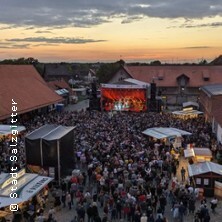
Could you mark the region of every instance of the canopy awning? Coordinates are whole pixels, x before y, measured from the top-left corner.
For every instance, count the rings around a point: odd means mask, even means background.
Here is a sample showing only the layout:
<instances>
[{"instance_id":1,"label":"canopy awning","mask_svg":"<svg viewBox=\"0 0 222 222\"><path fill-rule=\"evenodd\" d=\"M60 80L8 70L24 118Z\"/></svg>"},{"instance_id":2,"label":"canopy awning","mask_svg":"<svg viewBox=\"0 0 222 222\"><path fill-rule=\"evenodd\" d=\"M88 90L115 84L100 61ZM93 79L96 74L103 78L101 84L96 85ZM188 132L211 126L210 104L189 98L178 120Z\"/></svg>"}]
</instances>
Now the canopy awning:
<instances>
[{"instance_id":1,"label":"canopy awning","mask_svg":"<svg viewBox=\"0 0 222 222\"><path fill-rule=\"evenodd\" d=\"M159 127L155 127L153 128L149 128L142 132L144 134L155 138L160 139L171 137L173 136L180 137L184 135L191 135L191 133L186 131L174 128L167 128Z\"/></svg>"},{"instance_id":2,"label":"canopy awning","mask_svg":"<svg viewBox=\"0 0 222 222\"><path fill-rule=\"evenodd\" d=\"M18 126L14 127L16 126L11 127L11 125L0 125L0 135L10 135L12 132L12 130L17 130L19 132L25 131L27 129L23 126Z\"/></svg>"},{"instance_id":3,"label":"canopy awning","mask_svg":"<svg viewBox=\"0 0 222 222\"><path fill-rule=\"evenodd\" d=\"M199 108L199 104L197 102L189 101L187 102L185 102L182 104L184 108L187 107L194 106L198 108Z\"/></svg>"},{"instance_id":4,"label":"canopy awning","mask_svg":"<svg viewBox=\"0 0 222 222\"><path fill-rule=\"evenodd\" d=\"M176 111L172 112L172 114L179 115L184 115L182 116L191 115L196 115L203 114L203 112L196 110L179 110L181 111Z\"/></svg>"},{"instance_id":5,"label":"canopy awning","mask_svg":"<svg viewBox=\"0 0 222 222\"><path fill-rule=\"evenodd\" d=\"M13 180L15 180L16 179L11 176L13 175L8 174L8 176L4 175L2 176L5 176L1 178L1 182L0 187L1 187L0 192L0 208L8 206L11 204L17 204L28 200L38 193L41 190L50 182L54 179L53 178L44 176L41 176L37 174L25 173L25 169L23 169L18 172L16 172L17 174L13 176L16 177L17 183L16 185L13 185ZM12 192L11 187L12 189L12 185L14 190L16 186L16 190L13 192L16 192L18 196L16 197L18 198L11 198L10 195Z\"/></svg>"},{"instance_id":6,"label":"canopy awning","mask_svg":"<svg viewBox=\"0 0 222 222\"><path fill-rule=\"evenodd\" d=\"M53 140L58 140L62 138L65 135L74 129L75 127L62 126L60 125L58 126L54 124L47 124L39 128L27 135L26 136L25 138L30 140L43 139L48 141Z\"/></svg>"},{"instance_id":7,"label":"canopy awning","mask_svg":"<svg viewBox=\"0 0 222 222\"><path fill-rule=\"evenodd\" d=\"M212 157L212 151L208 148L199 148L195 147L194 149L193 147L195 155L198 156L205 156L213 158Z\"/></svg>"},{"instance_id":8,"label":"canopy awning","mask_svg":"<svg viewBox=\"0 0 222 222\"><path fill-rule=\"evenodd\" d=\"M184 152L184 156L185 158L194 157L195 155L194 150L191 148L187 149L185 149Z\"/></svg>"},{"instance_id":9,"label":"canopy awning","mask_svg":"<svg viewBox=\"0 0 222 222\"><path fill-rule=\"evenodd\" d=\"M190 177L193 176L199 175L207 173L212 172L216 174L222 175L222 165L215 163L207 161L208 162L203 162L190 165L188 165L188 172Z\"/></svg>"},{"instance_id":10,"label":"canopy awning","mask_svg":"<svg viewBox=\"0 0 222 222\"><path fill-rule=\"evenodd\" d=\"M18 204L22 202L25 202L20 198L13 198L0 196L0 208L10 206L8 205L14 204Z\"/></svg>"},{"instance_id":11,"label":"canopy awning","mask_svg":"<svg viewBox=\"0 0 222 222\"><path fill-rule=\"evenodd\" d=\"M201 156L212 157L212 151L208 148L200 148L194 147L196 148L192 148L186 149L184 151L184 156L185 158L197 156Z\"/></svg>"}]
</instances>

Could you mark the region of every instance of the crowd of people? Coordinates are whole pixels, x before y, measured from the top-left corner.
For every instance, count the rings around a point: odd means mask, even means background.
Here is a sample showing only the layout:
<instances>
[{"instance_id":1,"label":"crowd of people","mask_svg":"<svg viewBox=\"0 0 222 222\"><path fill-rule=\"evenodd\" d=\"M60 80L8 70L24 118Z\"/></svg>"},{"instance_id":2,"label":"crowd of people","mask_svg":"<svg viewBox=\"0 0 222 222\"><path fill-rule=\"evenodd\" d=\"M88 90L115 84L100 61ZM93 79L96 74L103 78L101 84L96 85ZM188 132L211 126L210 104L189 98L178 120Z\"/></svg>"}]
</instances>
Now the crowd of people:
<instances>
[{"instance_id":1,"label":"crowd of people","mask_svg":"<svg viewBox=\"0 0 222 222\"><path fill-rule=\"evenodd\" d=\"M37 221L56 221L55 211L63 207L67 207L71 210L75 210L73 221L103 222L110 221L121 221L141 222L139 221L159 222L170 221L165 214L166 205L170 206L173 220L178 221L184 221L184 216L188 214L192 213L197 221L205 222L210 221L210 216L206 201L197 208L196 203L199 193L183 170L182 181L179 181L176 177L178 169L178 160L171 151L174 149L178 152L178 148L183 149L189 144L193 144L197 147L205 147L214 148L215 154L221 147L217 143L211 129L211 125L205 121L204 117L183 120L174 117L168 113L151 113L113 112L84 111L82 112L55 112L35 117L20 123L26 127L28 133L40 127L45 124L59 124L67 126L76 126L73 147L75 154L75 165L73 168L81 169L80 173L72 176L69 181L63 180L61 186L62 194L56 190L52 190L52 195L54 199L54 205L46 218L42 216L43 212L34 219ZM192 133L192 135L183 138L181 147L176 147L162 140L155 140L142 134L142 131L151 127L175 127ZM10 141L3 137L0 143L0 170L3 172L9 172L11 165L9 158L10 150ZM18 168L25 167L24 136L20 136L18 146L20 146L17 164Z\"/></svg>"}]
</instances>

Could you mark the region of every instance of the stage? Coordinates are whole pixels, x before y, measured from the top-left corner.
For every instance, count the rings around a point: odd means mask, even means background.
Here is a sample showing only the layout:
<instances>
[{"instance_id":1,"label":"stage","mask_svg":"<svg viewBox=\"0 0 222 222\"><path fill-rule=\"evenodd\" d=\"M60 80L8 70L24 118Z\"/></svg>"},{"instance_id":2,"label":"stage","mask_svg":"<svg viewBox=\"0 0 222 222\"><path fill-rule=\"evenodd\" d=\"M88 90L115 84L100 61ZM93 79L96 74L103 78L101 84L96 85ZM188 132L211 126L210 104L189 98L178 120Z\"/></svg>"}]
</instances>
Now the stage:
<instances>
[{"instance_id":1,"label":"stage","mask_svg":"<svg viewBox=\"0 0 222 222\"><path fill-rule=\"evenodd\" d=\"M111 84L102 84L101 87L101 110L108 111L128 111L139 112L146 111L147 109L147 89L145 86L135 85L131 85Z\"/></svg>"}]
</instances>

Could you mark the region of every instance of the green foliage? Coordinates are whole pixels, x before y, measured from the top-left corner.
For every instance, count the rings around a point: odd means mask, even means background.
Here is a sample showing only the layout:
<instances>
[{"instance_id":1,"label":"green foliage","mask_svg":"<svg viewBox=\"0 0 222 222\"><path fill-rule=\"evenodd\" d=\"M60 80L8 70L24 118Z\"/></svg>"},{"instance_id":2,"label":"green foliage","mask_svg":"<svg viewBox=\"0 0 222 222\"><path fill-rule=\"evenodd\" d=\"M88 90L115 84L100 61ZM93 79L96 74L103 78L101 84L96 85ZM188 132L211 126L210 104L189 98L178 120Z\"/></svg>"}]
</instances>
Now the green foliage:
<instances>
[{"instance_id":1,"label":"green foliage","mask_svg":"<svg viewBox=\"0 0 222 222\"><path fill-rule=\"evenodd\" d=\"M42 63L38 63L34 65L36 69L38 72L39 74L40 72L40 74L44 79L45 69L45 65Z\"/></svg>"},{"instance_id":2,"label":"green foliage","mask_svg":"<svg viewBox=\"0 0 222 222\"><path fill-rule=\"evenodd\" d=\"M219 150L217 153L216 157L218 164L222 164L222 150Z\"/></svg>"},{"instance_id":3,"label":"green foliage","mask_svg":"<svg viewBox=\"0 0 222 222\"><path fill-rule=\"evenodd\" d=\"M207 63L208 62L204 59L202 59L199 63L199 65L206 65Z\"/></svg>"},{"instance_id":4,"label":"green foliage","mask_svg":"<svg viewBox=\"0 0 222 222\"><path fill-rule=\"evenodd\" d=\"M119 70L122 64L123 66L125 62L123 60L119 60L121 61L118 61L114 63L108 63L102 64L96 74L98 79L98 82L101 83L107 83L118 70Z\"/></svg>"},{"instance_id":5,"label":"green foliage","mask_svg":"<svg viewBox=\"0 0 222 222\"><path fill-rule=\"evenodd\" d=\"M29 64L33 64L33 65L38 63L38 60L33 58L33 57L26 58L22 57L21 58L15 59L6 59L2 61L0 61L0 64L13 64L20 65Z\"/></svg>"},{"instance_id":6,"label":"green foliage","mask_svg":"<svg viewBox=\"0 0 222 222\"><path fill-rule=\"evenodd\" d=\"M156 61L152 61L151 60L150 65L161 65L161 62L158 60L154 60Z\"/></svg>"}]
</instances>

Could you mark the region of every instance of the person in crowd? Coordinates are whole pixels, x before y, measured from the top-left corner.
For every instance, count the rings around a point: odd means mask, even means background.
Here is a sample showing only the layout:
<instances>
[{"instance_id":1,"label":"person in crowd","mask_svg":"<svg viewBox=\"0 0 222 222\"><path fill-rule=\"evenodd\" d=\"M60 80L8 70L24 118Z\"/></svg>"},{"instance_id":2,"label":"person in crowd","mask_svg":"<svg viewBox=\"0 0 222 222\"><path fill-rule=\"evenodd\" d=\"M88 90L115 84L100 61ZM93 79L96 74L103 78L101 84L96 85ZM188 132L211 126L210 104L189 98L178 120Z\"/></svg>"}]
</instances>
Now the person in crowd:
<instances>
[{"instance_id":1,"label":"person in crowd","mask_svg":"<svg viewBox=\"0 0 222 222\"><path fill-rule=\"evenodd\" d=\"M183 166L181 169L181 174L182 182L186 181L185 180L185 177L186 171Z\"/></svg>"},{"instance_id":2,"label":"person in crowd","mask_svg":"<svg viewBox=\"0 0 222 222\"><path fill-rule=\"evenodd\" d=\"M218 202L218 200L215 196L211 201L210 203L211 205L212 212L215 213L215 209L216 209Z\"/></svg>"},{"instance_id":3,"label":"person in crowd","mask_svg":"<svg viewBox=\"0 0 222 222\"><path fill-rule=\"evenodd\" d=\"M173 145L160 140L154 140L143 135L142 131L151 127L173 127L189 131L192 135L183 139L183 145L194 143L198 147L203 147L207 144L213 143L213 136L211 126L201 117L186 120L176 119L169 113L145 113L121 112L111 115L105 112L90 111L78 112L56 112L35 116L31 119L26 121L21 121L21 124L25 126L28 133L40 127L46 123L51 124L59 124L67 126L76 126L75 131L75 137L72 145L76 156L76 166L80 166L81 174L72 178L66 185L64 180L61 186L62 196L55 191L55 206L61 206L60 197L64 207L68 199L66 192L70 193L71 197L71 204L75 206L78 217L78 220L84 220L87 213L88 222L106 220L113 220L120 221L124 215L131 221L140 222L144 215L151 221L163 222L164 218L164 212L167 205L173 206L177 203L183 203L178 206L178 213L185 217L185 213L188 209L190 213L194 213L195 209L195 199L194 194L186 183L186 171L182 166L181 173L183 184L174 178L171 184L172 179L171 175L176 176L178 159L173 151ZM10 172L10 162L8 161L10 150L10 139L4 138L0 143L0 150L2 154L0 158L1 171L6 172ZM18 144L18 169L25 165L24 135L20 137ZM101 207L106 216L100 215ZM205 212L202 218L207 217L206 210L200 209ZM170 187L171 191L167 188Z\"/></svg>"}]
</instances>

